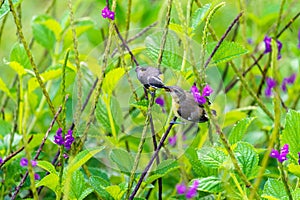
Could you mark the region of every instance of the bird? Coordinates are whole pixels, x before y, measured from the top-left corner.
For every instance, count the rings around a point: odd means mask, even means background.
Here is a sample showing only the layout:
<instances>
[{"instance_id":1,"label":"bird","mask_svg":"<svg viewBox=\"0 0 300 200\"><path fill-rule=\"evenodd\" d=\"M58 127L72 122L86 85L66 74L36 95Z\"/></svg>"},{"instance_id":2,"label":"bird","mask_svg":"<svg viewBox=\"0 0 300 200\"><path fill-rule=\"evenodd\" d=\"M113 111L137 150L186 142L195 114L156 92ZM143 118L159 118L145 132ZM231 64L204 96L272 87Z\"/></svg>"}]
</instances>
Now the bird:
<instances>
[{"instance_id":1,"label":"bird","mask_svg":"<svg viewBox=\"0 0 300 200\"><path fill-rule=\"evenodd\" d=\"M157 68L149 66L143 66L145 67L137 66L135 70L137 75L138 80L142 83L145 88L151 90L149 91L153 91L157 89L158 88L165 88L165 85L162 80L163 79L163 75L161 71Z\"/></svg>"},{"instance_id":2,"label":"bird","mask_svg":"<svg viewBox=\"0 0 300 200\"><path fill-rule=\"evenodd\" d=\"M208 121L208 118L203 106L204 105L202 105L195 101L193 96L191 93L184 90L178 86L166 86L166 91L169 92L172 98L172 109L175 115L176 116L192 122L201 123Z\"/></svg>"}]
</instances>

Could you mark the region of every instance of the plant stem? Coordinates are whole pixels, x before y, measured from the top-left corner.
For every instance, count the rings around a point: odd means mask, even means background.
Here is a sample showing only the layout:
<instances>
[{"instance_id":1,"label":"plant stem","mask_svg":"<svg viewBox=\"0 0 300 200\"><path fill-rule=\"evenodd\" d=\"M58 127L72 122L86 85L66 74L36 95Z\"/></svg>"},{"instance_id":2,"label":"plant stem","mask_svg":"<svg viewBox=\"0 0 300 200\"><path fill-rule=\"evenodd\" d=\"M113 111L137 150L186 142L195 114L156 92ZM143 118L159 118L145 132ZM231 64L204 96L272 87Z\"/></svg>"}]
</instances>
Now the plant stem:
<instances>
[{"instance_id":1,"label":"plant stem","mask_svg":"<svg viewBox=\"0 0 300 200\"><path fill-rule=\"evenodd\" d=\"M163 135L157 147L157 150L155 151L147 165L143 171L139 179L137 184L134 189L129 198L129 200L133 200L137 192L140 187L142 182L149 170L154 161L158 155L159 152L163 145L163 144L172 128L174 124L175 123L170 123L169 127ZM172 121L175 122L177 119L177 117L175 116Z\"/></svg>"}]
</instances>

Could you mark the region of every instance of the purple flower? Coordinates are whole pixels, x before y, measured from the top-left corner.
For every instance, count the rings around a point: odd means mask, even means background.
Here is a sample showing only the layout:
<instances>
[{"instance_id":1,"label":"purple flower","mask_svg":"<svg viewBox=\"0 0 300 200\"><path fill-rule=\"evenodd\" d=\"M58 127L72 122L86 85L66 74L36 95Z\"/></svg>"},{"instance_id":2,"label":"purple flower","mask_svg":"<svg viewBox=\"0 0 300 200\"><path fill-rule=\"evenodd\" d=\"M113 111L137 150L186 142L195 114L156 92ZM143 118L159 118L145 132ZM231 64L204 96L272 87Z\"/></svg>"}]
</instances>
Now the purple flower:
<instances>
[{"instance_id":1,"label":"purple flower","mask_svg":"<svg viewBox=\"0 0 300 200\"><path fill-rule=\"evenodd\" d=\"M71 130L72 129L68 130L68 132L65 136L65 140L64 145L67 150L69 150L70 149L72 144L74 140L73 136L72 135L73 131Z\"/></svg>"},{"instance_id":2,"label":"purple flower","mask_svg":"<svg viewBox=\"0 0 300 200\"><path fill-rule=\"evenodd\" d=\"M265 36L264 40L265 46L265 50L264 52L265 54L271 52L272 50L271 44L272 38L267 36ZM277 45L278 51L277 59L279 60L281 58L281 54L282 44L279 40L276 41Z\"/></svg>"},{"instance_id":3,"label":"purple flower","mask_svg":"<svg viewBox=\"0 0 300 200\"><path fill-rule=\"evenodd\" d=\"M164 99L161 97L157 97L155 101L155 103L162 107L164 107Z\"/></svg>"},{"instance_id":4,"label":"purple flower","mask_svg":"<svg viewBox=\"0 0 300 200\"><path fill-rule=\"evenodd\" d=\"M111 12L107 6L102 10L102 17L104 18L108 18L112 20L114 20L115 16L115 14L112 10Z\"/></svg>"},{"instance_id":5,"label":"purple flower","mask_svg":"<svg viewBox=\"0 0 300 200\"><path fill-rule=\"evenodd\" d=\"M289 152L289 145L287 144L285 144L281 149L279 153L277 150L273 149L270 154L270 157L275 158L280 162L282 163L283 161L287 160L287 155Z\"/></svg>"},{"instance_id":6,"label":"purple flower","mask_svg":"<svg viewBox=\"0 0 300 200\"><path fill-rule=\"evenodd\" d=\"M264 52L265 54L271 52L271 42L272 38L267 36L266 35L264 39L265 47L265 51Z\"/></svg>"},{"instance_id":7,"label":"purple flower","mask_svg":"<svg viewBox=\"0 0 300 200\"><path fill-rule=\"evenodd\" d=\"M188 199L195 197L197 194L197 189L192 187L193 188L189 188L185 196L186 196L187 200Z\"/></svg>"},{"instance_id":8,"label":"purple flower","mask_svg":"<svg viewBox=\"0 0 300 200\"><path fill-rule=\"evenodd\" d=\"M40 175L36 173L34 175L34 179L36 180L40 180Z\"/></svg>"},{"instance_id":9,"label":"purple flower","mask_svg":"<svg viewBox=\"0 0 300 200\"><path fill-rule=\"evenodd\" d=\"M270 157L274 158L278 158L280 154L279 153L277 150L273 149L272 150L270 154Z\"/></svg>"},{"instance_id":10,"label":"purple flower","mask_svg":"<svg viewBox=\"0 0 300 200\"><path fill-rule=\"evenodd\" d=\"M3 160L1 156L0 159L0 164L3 163Z\"/></svg>"},{"instance_id":11,"label":"purple flower","mask_svg":"<svg viewBox=\"0 0 300 200\"><path fill-rule=\"evenodd\" d=\"M211 87L207 84L203 89L202 94L202 96L210 96L211 93L213 93L213 91Z\"/></svg>"},{"instance_id":12,"label":"purple flower","mask_svg":"<svg viewBox=\"0 0 300 200\"><path fill-rule=\"evenodd\" d=\"M54 137L54 142L58 145L60 146L64 144L64 140L62 136L62 128L59 128L57 131L55 136Z\"/></svg>"},{"instance_id":13,"label":"purple flower","mask_svg":"<svg viewBox=\"0 0 300 200\"><path fill-rule=\"evenodd\" d=\"M187 189L186 185L182 183L183 184L178 184L176 185L176 189L178 194L184 194L185 193Z\"/></svg>"},{"instance_id":14,"label":"purple flower","mask_svg":"<svg viewBox=\"0 0 300 200\"><path fill-rule=\"evenodd\" d=\"M271 97L272 93L272 89L276 86L276 81L273 79L268 77L266 80L267 88L266 86L265 93L266 97Z\"/></svg>"},{"instance_id":15,"label":"purple flower","mask_svg":"<svg viewBox=\"0 0 300 200\"><path fill-rule=\"evenodd\" d=\"M37 165L37 161L33 160L31 161L32 167L36 167Z\"/></svg>"},{"instance_id":16,"label":"purple flower","mask_svg":"<svg viewBox=\"0 0 300 200\"><path fill-rule=\"evenodd\" d=\"M175 146L176 144L177 138L175 134L173 137L169 137L168 142L169 140L169 144L172 146Z\"/></svg>"},{"instance_id":17,"label":"purple flower","mask_svg":"<svg viewBox=\"0 0 300 200\"><path fill-rule=\"evenodd\" d=\"M287 88L286 85L289 84L293 84L294 83L296 78L296 74L295 73L290 76L285 78L284 78L282 83L281 86L282 90L285 92L287 92Z\"/></svg>"},{"instance_id":18,"label":"purple flower","mask_svg":"<svg viewBox=\"0 0 300 200\"><path fill-rule=\"evenodd\" d=\"M64 159L68 159L69 157L70 156L66 153L63 154Z\"/></svg>"},{"instance_id":19,"label":"purple flower","mask_svg":"<svg viewBox=\"0 0 300 200\"><path fill-rule=\"evenodd\" d=\"M195 197L197 194L197 189L199 185L199 180L195 180L193 183L193 184L189 189L186 194L186 198L189 198L187 199Z\"/></svg>"},{"instance_id":20,"label":"purple flower","mask_svg":"<svg viewBox=\"0 0 300 200\"><path fill-rule=\"evenodd\" d=\"M210 96L210 95L213 91L211 87L208 85L207 85L203 88L202 95L200 93L196 85L194 84L191 88L190 90L193 95L195 102L196 102L200 104L205 104L207 100L206 99L205 97Z\"/></svg>"},{"instance_id":21,"label":"purple flower","mask_svg":"<svg viewBox=\"0 0 300 200\"><path fill-rule=\"evenodd\" d=\"M24 167L28 165L28 160L25 158L21 158L20 162L20 166Z\"/></svg>"}]
</instances>

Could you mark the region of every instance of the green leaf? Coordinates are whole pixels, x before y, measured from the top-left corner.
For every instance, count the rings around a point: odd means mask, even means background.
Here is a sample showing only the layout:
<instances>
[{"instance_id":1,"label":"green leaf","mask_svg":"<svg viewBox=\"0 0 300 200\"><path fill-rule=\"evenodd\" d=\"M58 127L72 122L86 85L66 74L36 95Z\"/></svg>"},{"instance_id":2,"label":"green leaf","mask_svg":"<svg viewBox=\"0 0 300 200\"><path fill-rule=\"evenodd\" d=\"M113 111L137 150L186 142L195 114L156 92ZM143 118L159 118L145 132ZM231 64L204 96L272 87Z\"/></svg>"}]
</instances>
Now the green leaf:
<instances>
[{"instance_id":1,"label":"green leaf","mask_svg":"<svg viewBox=\"0 0 300 200\"><path fill-rule=\"evenodd\" d=\"M67 171L68 174L71 174L78 169L84 164L92 157L99 152L104 149L104 146L101 147L96 149L87 149L82 151L74 157L74 159L69 163Z\"/></svg>"},{"instance_id":2,"label":"green leaf","mask_svg":"<svg viewBox=\"0 0 300 200\"><path fill-rule=\"evenodd\" d=\"M70 197L71 199L75 199L82 200L83 199L89 194L93 191L93 189L86 186L83 174L80 170L76 170L72 175L72 178L70 186Z\"/></svg>"},{"instance_id":3,"label":"green leaf","mask_svg":"<svg viewBox=\"0 0 300 200\"><path fill-rule=\"evenodd\" d=\"M300 177L300 165L297 164L297 165L293 163L291 164L289 164L288 167L288 171L299 177Z\"/></svg>"},{"instance_id":4,"label":"green leaf","mask_svg":"<svg viewBox=\"0 0 300 200\"><path fill-rule=\"evenodd\" d=\"M95 115L97 120L100 124L102 128L107 132L105 133L112 133L111 126L111 125L109 121L108 112L105 104L103 100L101 98L98 103L95 111ZM118 133L120 132L122 123L123 121L122 111L118 100L115 98L111 98L110 105L112 113L112 115L116 131Z\"/></svg>"},{"instance_id":5,"label":"green leaf","mask_svg":"<svg viewBox=\"0 0 300 200\"><path fill-rule=\"evenodd\" d=\"M178 162L176 160L168 159L163 161L158 165L156 170L147 178L145 182L148 184L152 183L155 180L164 176L172 171L173 171L179 168Z\"/></svg>"},{"instance_id":6,"label":"green leaf","mask_svg":"<svg viewBox=\"0 0 300 200\"><path fill-rule=\"evenodd\" d=\"M123 68L117 68L108 72L105 77L103 81L103 85L102 86L103 92L107 94L109 96L111 96L114 89L119 81L123 76L125 72L125 69Z\"/></svg>"},{"instance_id":7,"label":"green leaf","mask_svg":"<svg viewBox=\"0 0 300 200\"><path fill-rule=\"evenodd\" d=\"M258 153L257 153L252 145L248 143L244 142L238 142L236 147L234 149L234 153L244 174L249 178L253 175L253 172L256 172L258 165L259 158Z\"/></svg>"},{"instance_id":8,"label":"green leaf","mask_svg":"<svg viewBox=\"0 0 300 200\"><path fill-rule=\"evenodd\" d=\"M49 70L44 72L40 74L41 77L44 82L45 83L50 80L52 80L56 78L60 77L60 76L62 72L62 70L60 69L55 69L53 70ZM35 89L39 87L39 84L36 78L37 77L33 77L29 79L28 84L28 93L32 93Z\"/></svg>"},{"instance_id":9,"label":"green leaf","mask_svg":"<svg viewBox=\"0 0 300 200\"><path fill-rule=\"evenodd\" d=\"M5 0L3 4L1 5L0 10L0 19L2 19L9 11L10 13L10 9L8 0ZM22 0L12 0L14 6L16 7L21 1Z\"/></svg>"},{"instance_id":10,"label":"green leaf","mask_svg":"<svg viewBox=\"0 0 300 200\"><path fill-rule=\"evenodd\" d=\"M32 26L33 34L34 37L37 42L38 43L47 49L52 51L53 50L55 46L56 38L55 33L51 30L45 25L46 21L53 19L49 16L45 15L41 15L34 18L31 25Z\"/></svg>"},{"instance_id":11,"label":"green leaf","mask_svg":"<svg viewBox=\"0 0 300 200\"><path fill-rule=\"evenodd\" d=\"M110 158L118 167L122 172L129 174L131 171L133 167L134 161L134 159L131 154L130 154L126 151L122 149L113 149L110 153Z\"/></svg>"},{"instance_id":12,"label":"green leaf","mask_svg":"<svg viewBox=\"0 0 300 200\"><path fill-rule=\"evenodd\" d=\"M1 135L0 139L2 140L4 136L9 135L11 131L12 124L4 120L0 119L0 137Z\"/></svg>"},{"instance_id":13,"label":"green leaf","mask_svg":"<svg viewBox=\"0 0 300 200\"><path fill-rule=\"evenodd\" d=\"M192 17L192 20L191 25L194 30L199 26L204 19L208 13L209 9L210 11L211 4L206 4L200 8L197 9L194 13Z\"/></svg>"},{"instance_id":14,"label":"green leaf","mask_svg":"<svg viewBox=\"0 0 300 200\"><path fill-rule=\"evenodd\" d=\"M13 47L10 53L10 60L11 62L14 61L18 63L24 67L24 68L28 69L32 68L31 67L30 61L25 50L24 46L22 44L16 43Z\"/></svg>"},{"instance_id":15,"label":"green leaf","mask_svg":"<svg viewBox=\"0 0 300 200\"><path fill-rule=\"evenodd\" d=\"M149 101L144 99L141 100L137 102L131 103L130 105L139 109L143 111L146 111L148 109Z\"/></svg>"},{"instance_id":16,"label":"green leaf","mask_svg":"<svg viewBox=\"0 0 300 200\"><path fill-rule=\"evenodd\" d=\"M230 61L231 60L235 58L245 54L248 53L248 50L247 50L239 44L232 42L230 42L224 41L218 49L216 53L214 54L213 59L213 63L211 64L219 64ZM213 43L208 43L207 48L208 53L211 54L213 50L217 44L217 42L211 42Z\"/></svg>"},{"instance_id":17,"label":"green leaf","mask_svg":"<svg viewBox=\"0 0 300 200\"><path fill-rule=\"evenodd\" d=\"M0 90L2 90L5 94L11 98L13 98L11 93L7 86L1 78L0 79Z\"/></svg>"},{"instance_id":18,"label":"green leaf","mask_svg":"<svg viewBox=\"0 0 300 200\"><path fill-rule=\"evenodd\" d=\"M182 25L178 24L170 23L169 25L169 29L173 31L182 39L182 37L186 37L182 34L184 34L185 30L184 30ZM193 29L189 27L187 29L187 34L190 36L192 36Z\"/></svg>"},{"instance_id":19,"label":"green leaf","mask_svg":"<svg viewBox=\"0 0 300 200\"><path fill-rule=\"evenodd\" d=\"M165 46L165 47L162 60L162 65L166 67L171 68L175 70L181 70L182 53L183 55L182 50L179 43L179 39L174 32L170 31L169 31ZM147 53L150 59L155 61L158 60L158 56L159 54L162 37L162 32L158 32L158 33L153 34L145 39L145 42Z\"/></svg>"},{"instance_id":20,"label":"green leaf","mask_svg":"<svg viewBox=\"0 0 300 200\"><path fill-rule=\"evenodd\" d=\"M58 175L57 175L53 173L49 173L51 174L47 175L39 181L36 185L36 187L45 186L52 190L53 191L57 194L57 191L59 183L59 179Z\"/></svg>"},{"instance_id":21,"label":"green leaf","mask_svg":"<svg viewBox=\"0 0 300 200\"><path fill-rule=\"evenodd\" d=\"M232 129L230 133L228 138L230 146L231 145L237 143L239 141L241 141L246 132L248 127L253 120L255 118L247 118L240 120Z\"/></svg>"},{"instance_id":22,"label":"green leaf","mask_svg":"<svg viewBox=\"0 0 300 200\"><path fill-rule=\"evenodd\" d=\"M73 24L75 25L76 35L78 38L88 30L94 27L94 22L89 18L82 18L78 20ZM64 44L63 45L64 49L66 49L70 47L71 44L72 46L73 41L72 30L69 26L68 28L63 39Z\"/></svg>"},{"instance_id":23,"label":"green leaf","mask_svg":"<svg viewBox=\"0 0 300 200\"><path fill-rule=\"evenodd\" d=\"M89 180L89 182L93 189L99 194L102 199L109 200L114 200L114 199L110 194L110 193L105 190L105 187L107 186L104 186L102 180L103 182L103 179L99 179L99 177L91 176Z\"/></svg>"},{"instance_id":24,"label":"green leaf","mask_svg":"<svg viewBox=\"0 0 300 200\"><path fill-rule=\"evenodd\" d=\"M239 110L232 110L230 111L225 114L225 118L224 122L223 127L226 127L230 125L234 124L238 121L243 119L247 117L247 114L246 113Z\"/></svg>"},{"instance_id":25,"label":"green leaf","mask_svg":"<svg viewBox=\"0 0 300 200\"><path fill-rule=\"evenodd\" d=\"M294 158L298 158L298 152L300 152L300 122L299 124L300 118L300 113L296 111L290 109L286 116L286 121L285 126L281 139L281 144L288 144L289 146L289 155L293 157Z\"/></svg>"},{"instance_id":26,"label":"green leaf","mask_svg":"<svg viewBox=\"0 0 300 200\"><path fill-rule=\"evenodd\" d=\"M214 176L210 176L210 177L201 178L199 179L199 183L198 190L211 193L218 193L223 191L222 186L222 182L219 178Z\"/></svg>"},{"instance_id":27,"label":"green leaf","mask_svg":"<svg viewBox=\"0 0 300 200\"><path fill-rule=\"evenodd\" d=\"M9 62L9 65L18 75L19 76L21 77L26 74L25 68L19 63L15 61L11 61L13 62Z\"/></svg>"},{"instance_id":28,"label":"green leaf","mask_svg":"<svg viewBox=\"0 0 300 200\"><path fill-rule=\"evenodd\" d=\"M106 191L115 199L118 200L122 199L123 194L124 196L125 190L121 190L120 186L116 185L112 185L114 186L110 186L106 187Z\"/></svg>"},{"instance_id":29,"label":"green leaf","mask_svg":"<svg viewBox=\"0 0 300 200\"><path fill-rule=\"evenodd\" d=\"M53 174L57 174L57 172L55 168L52 163L51 163L47 161L43 161L41 160L37 162L37 166L47 171L52 174L53 172Z\"/></svg>"},{"instance_id":30,"label":"green leaf","mask_svg":"<svg viewBox=\"0 0 300 200\"><path fill-rule=\"evenodd\" d=\"M275 198L279 200L283 200L288 199L287 194L286 194L283 182L275 179L268 179L264 186L263 192L262 193L262 197L268 199L273 199Z\"/></svg>"},{"instance_id":31,"label":"green leaf","mask_svg":"<svg viewBox=\"0 0 300 200\"><path fill-rule=\"evenodd\" d=\"M196 153L198 154L198 158L201 162L202 163L207 166L211 168L219 168L223 163L226 159L227 156L226 155L223 151L217 148L215 148L205 147L201 149Z\"/></svg>"}]
</instances>

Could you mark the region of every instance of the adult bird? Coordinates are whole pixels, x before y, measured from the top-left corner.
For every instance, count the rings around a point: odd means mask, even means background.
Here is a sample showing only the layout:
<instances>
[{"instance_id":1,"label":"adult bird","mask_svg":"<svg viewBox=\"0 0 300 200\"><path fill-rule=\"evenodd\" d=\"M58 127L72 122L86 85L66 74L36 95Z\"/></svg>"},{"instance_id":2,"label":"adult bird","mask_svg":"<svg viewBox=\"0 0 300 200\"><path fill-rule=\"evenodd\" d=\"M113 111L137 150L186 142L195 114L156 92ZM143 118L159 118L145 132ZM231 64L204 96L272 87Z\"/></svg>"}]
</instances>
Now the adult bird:
<instances>
[{"instance_id":1,"label":"adult bird","mask_svg":"<svg viewBox=\"0 0 300 200\"><path fill-rule=\"evenodd\" d=\"M172 98L172 109L175 115L189 121L198 123L202 123L208 121L207 115L204 109L203 105L202 105L195 101L193 96L191 93L184 90L178 86L166 86L166 92L167 90L170 94Z\"/></svg>"},{"instance_id":2,"label":"adult bird","mask_svg":"<svg viewBox=\"0 0 300 200\"><path fill-rule=\"evenodd\" d=\"M153 92L154 91L158 88L166 88L162 80L163 79L163 75L161 71L157 68L149 66L143 66L145 67L137 66L135 70L136 71L138 80L143 84L144 88L145 88Z\"/></svg>"}]
</instances>

